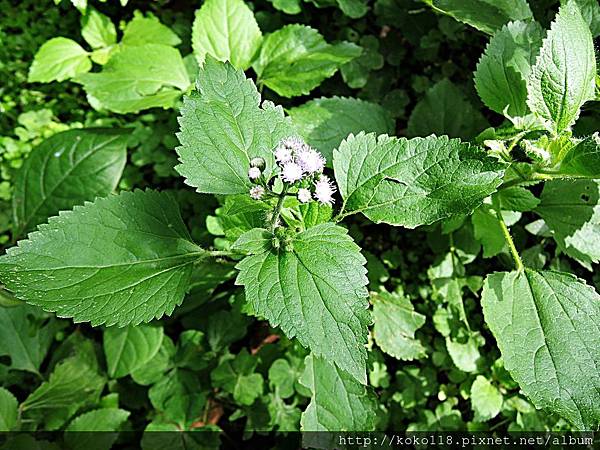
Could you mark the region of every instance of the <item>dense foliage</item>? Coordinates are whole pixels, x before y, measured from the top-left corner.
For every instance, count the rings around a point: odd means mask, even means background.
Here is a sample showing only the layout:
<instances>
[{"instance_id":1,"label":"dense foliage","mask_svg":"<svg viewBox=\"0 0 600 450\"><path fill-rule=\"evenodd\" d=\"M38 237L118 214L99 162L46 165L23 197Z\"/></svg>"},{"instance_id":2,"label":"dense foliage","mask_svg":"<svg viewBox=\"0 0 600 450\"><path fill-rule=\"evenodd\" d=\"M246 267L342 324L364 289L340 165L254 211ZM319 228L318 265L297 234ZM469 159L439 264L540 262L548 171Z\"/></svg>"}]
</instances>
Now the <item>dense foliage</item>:
<instances>
[{"instance_id":1,"label":"dense foliage","mask_svg":"<svg viewBox=\"0 0 600 450\"><path fill-rule=\"evenodd\" d=\"M305 0L207 0L196 6L187 2L85 1L40 2L0 0L0 178L0 241L6 250L0 263L0 431L67 431L51 436L67 448L109 448L116 442L148 448L215 448L239 440L254 440L267 447L276 439L300 439L292 431L502 431L597 430L600 420L600 299L595 268L600 259L600 99L594 40L600 33L600 6L596 0ZM33 447L38 435L9 435L5 448ZM304 446L328 447L328 441L305 435ZM96 441L72 431L112 431Z\"/></svg>"}]
</instances>

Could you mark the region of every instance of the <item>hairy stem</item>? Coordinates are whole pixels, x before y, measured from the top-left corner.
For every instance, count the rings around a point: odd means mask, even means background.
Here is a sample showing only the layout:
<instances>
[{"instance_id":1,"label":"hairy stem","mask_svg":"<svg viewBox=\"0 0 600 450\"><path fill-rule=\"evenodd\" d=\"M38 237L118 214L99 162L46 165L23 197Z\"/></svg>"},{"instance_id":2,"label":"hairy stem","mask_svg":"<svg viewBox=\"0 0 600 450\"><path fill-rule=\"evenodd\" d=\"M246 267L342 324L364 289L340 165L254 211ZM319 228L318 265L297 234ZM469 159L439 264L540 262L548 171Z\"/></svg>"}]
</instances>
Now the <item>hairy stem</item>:
<instances>
[{"instance_id":1,"label":"hairy stem","mask_svg":"<svg viewBox=\"0 0 600 450\"><path fill-rule=\"evenodd\" d=\"M517 250L513 240L498 208L496 211L496 215L502 230L505 239L509 247L509 249L515 263L516 269L521 272L524 268L523 263Z\"/></svg>"},{"instance_id":2,"label":"hairy stem","mask_svg":"<svg viewBox=\"0 0 600 450\"><path fill-rule=\"evenodd\" d=\"M279 197L277 204L274 210L270 228L273 233L277 227L283 206L284 201L287 194L287 185L283 190Z\"/></svg>"}]
</instances>

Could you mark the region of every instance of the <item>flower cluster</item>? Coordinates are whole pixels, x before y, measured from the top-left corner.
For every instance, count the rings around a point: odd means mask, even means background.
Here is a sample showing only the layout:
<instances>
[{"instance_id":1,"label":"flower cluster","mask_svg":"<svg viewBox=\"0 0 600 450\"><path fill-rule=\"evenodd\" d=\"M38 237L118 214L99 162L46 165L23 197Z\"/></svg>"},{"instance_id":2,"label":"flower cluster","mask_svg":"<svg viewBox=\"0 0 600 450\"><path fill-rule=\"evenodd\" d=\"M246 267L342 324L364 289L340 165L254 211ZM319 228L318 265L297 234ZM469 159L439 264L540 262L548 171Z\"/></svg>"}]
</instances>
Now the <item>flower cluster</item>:
<instances>
[{"instance_id":1,"label":"flower cluster","mask_svg":"<svg viewBox=\"0 0 600 450\"><path fill-rule=\"evenodd\" d=\"M282 140L274 150L274 155L279 171L279 177L282 182L289 187L297 187L297 198L302 203L308 203L314 199L323 204L332 205L334 201L333 196L336 191L335 184L323 172L326 161L322 154L305 143L301 138L293 136ZM255 158L251 160L248 178L257 185L251 188L250 195L253 199L259 200L265 195L267 186L262 176L265 162L262 158Z\"/></svg>"}]
</instances>

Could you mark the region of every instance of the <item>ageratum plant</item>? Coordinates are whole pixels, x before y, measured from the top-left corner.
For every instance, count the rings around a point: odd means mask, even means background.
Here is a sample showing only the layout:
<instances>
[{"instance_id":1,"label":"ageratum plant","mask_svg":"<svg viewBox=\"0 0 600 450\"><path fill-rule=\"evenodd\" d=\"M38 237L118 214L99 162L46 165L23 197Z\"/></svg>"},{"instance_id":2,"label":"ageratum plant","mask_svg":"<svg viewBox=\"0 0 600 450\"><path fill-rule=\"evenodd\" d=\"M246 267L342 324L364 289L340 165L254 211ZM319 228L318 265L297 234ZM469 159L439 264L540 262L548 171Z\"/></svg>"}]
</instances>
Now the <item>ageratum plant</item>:
<instances>
[{"instance_id":1,"label":"ageratum plant","mask_svg":"<svg viewBox=\"0 0 600 450\"><path fill-rule=\"evenodd\" d=\"M301 418L302 430L372 430L376 428L377 400L367 382L367 347L370 324L375 323L374 340L393 354L407 350L387 347L386 337L400 330L377 327L386 303L402 308L383 294L370 313L366 259L345 226L351 216L362 215L371 222L411 229L443 221L446 229L457 229L470 218L488 256L507 245L513 258L514 271L489 273L480 296L486 322L497 340L506 368L535 406L560 415L578 429L595 429L600 422L600 302L598 292L569 272L526 267L506 222L512 213L535 212L562 251L587 266L599 259L596 222L581 227L582 211L593 213L600 194L600 137L573 137L572 128L586 102L595 99L596 63L592 36L576 2L565 2L545 36L539 24L526 17L503 26L493 36L474 73L481 101L508 120L502 127L486 129L474 142L434 135L409 139L365 131L351 134L333 149L315 148L305 142L300 128L279 105L263 100L253 81L243 72L249 61L206 49L193 91L184 98L179 119L178 173L200 193L221 196L228 211L244 214L245 220L225 237L230 242L218 249L199 246L187 230L172 194L149 189L110 195L125 161L125 133L95 129L69 131L52 137L26 161L16 187L14 210L17 236L31 230L42 218L61 210L0 258L0 279L18 299L78 322L89 322L94 326L135 326L173 313L208 262L232 261L237 271L236 284L244 289L244 312L266 320L310 351L299 380L312 397ZM254 66L262 83L285 95L301 79L288 80L258 57ZM97 199L63 212L72 196ZM277 52L267 37L260 54ZM540 199L527 188L543 183ZM442 11L444 2L430 2Z\"/></svg>"}]
</instances>

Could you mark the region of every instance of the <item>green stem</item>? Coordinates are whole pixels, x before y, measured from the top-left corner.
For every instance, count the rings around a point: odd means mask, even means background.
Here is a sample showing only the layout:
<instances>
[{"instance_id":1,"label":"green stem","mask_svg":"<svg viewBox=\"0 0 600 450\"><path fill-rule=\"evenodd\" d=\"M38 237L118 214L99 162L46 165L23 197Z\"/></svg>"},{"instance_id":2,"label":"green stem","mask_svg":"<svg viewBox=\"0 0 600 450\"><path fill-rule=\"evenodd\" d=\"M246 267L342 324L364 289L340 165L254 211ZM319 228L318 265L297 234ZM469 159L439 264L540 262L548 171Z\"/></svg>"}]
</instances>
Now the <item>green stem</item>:
<instances>
[{"instance_id":1,"label":"green stem","mask_svg":"<svg viewBox=\"0 0 600 450\"><path fill-rule=\"evenodd\" d=\"M524 267L523 263L517 250L513 240L507 227L503 219L499 210L496 210L496 215L502 230L505 239L509 247L510 252L512 256L518 271L523 271Z\"/></svg>"},{"instance_id":2,"label":"green stem","mask_svg":"<svg viewBox=\"0 0 600 450\"><path fill-rule=\"evenodd\" d=\"M287 194L287 185L283 190L279 197L277 204L273 213L273 215L271 223L271 232L274 232L277 227L283 206L284 201Z\"/></svg>"},{"instance_id":3,"label":"green stem","mask_svg":"<svg viewBox=\"0 0 600 450\"><path fill-rule=\"evenodd\" d=\"M3 288L0 288L0 307L14 307L19 306L25 304L20 300L19 300L10 293Z\"/></svg>"}]
</instances>

